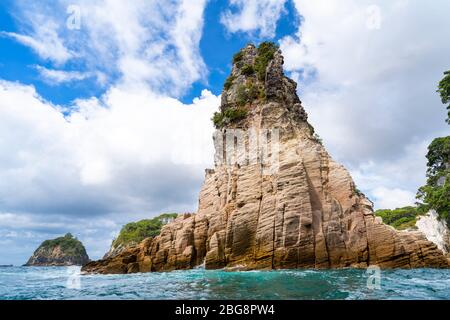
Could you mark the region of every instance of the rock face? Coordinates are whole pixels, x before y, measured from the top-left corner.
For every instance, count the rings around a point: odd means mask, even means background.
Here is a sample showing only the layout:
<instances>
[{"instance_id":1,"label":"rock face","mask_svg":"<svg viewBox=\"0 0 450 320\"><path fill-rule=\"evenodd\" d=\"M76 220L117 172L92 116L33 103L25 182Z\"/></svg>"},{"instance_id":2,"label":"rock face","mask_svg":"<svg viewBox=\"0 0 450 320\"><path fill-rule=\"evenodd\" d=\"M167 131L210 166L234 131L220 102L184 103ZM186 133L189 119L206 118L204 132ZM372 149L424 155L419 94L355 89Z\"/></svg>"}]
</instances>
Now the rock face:
<instances>
[{"instance_id":1,"label":"rock face","mask_svg":"<svg viewBox=\"0 0 450 320\"><path fill-rule=\"evenodd\" d=\"M448 254L450 251L450 234L449 230L444 221L440 221L438 218L438 214L433 210L431 210L424 216L420 216L416 224L418 230L422 232L426 237L430 241L436 244L439 249L445 254Z\"/></svg>"},{"instance_id":2,"label":"rock face","mask_svg":"<svg viewBox=\"0 0 450 320\"><path fill-rule=\"evenodd\" d=\"M221 113L216 124L218 128L214 136L215 154L215 168L206 170L205 182L200 193L198 213L191 215L183 215L161 229L161 235L144 242L115 260L95 262L82 269L86 272L139 272L187 269L203 264L208 269L225 268L245 270L260 269L366 267L372 265L387 268L447 267L449 263L440 250L420 232L400 232L384 224L374 216L371 202L357 190L347 170L331 158L315 134L296 92L296 83L284 75L282 53L277 50L268 53L249 45L241 51L239 59L235 59L231 77L222 95ZM263 55L269 58L260 62ZM253 72L248 66L255 66ZM261 64L265 69L261 74Z\"/></svg>"},{"instance_id":3,"label":"rock face","mask_svg":"<svg viewBox=\"0 0 450 320\"><path fill-rule=\"evenodd\" d=\"M61 266L84 265L90 261L85 249L82 243L70 234L66 234L64 237L60 237L52 240L47 240L43 242L29 259L25 266Z\"/></svg>"}]
</instances>

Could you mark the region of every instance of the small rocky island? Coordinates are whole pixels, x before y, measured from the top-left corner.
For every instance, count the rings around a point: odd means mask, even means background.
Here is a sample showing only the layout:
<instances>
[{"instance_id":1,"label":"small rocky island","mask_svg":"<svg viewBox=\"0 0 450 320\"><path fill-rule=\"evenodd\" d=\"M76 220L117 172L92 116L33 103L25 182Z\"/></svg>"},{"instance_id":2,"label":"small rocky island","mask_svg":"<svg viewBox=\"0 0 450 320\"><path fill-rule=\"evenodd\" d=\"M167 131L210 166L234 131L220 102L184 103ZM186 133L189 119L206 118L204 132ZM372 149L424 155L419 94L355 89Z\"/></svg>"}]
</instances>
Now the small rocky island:
<instances>
[{"instance_id":1,"label":"small rocky island","mask_svg":"<svg viewBox=\"0 0 450 320\"><path fill-rule=\"evenodd\" d=\"M64 236L51 240L47 240L42 243L24 266L60 266L85 265L90 261L85 248L81 242L71 234L69 233Z\"/></svg>"},{"instance_id":2,"label":"small rocky island","mask_svg":"<svg viewBox=\"0 0 450 320\"><path fill-rule=\"evenodd\" d=\"M237 270L310 268L315 269L340 268L364 268L374 265L384 268L449 268L449 262L443 252L420 231L399 231L386 224L374 214L373 204L356 186L348 171L330 156L308 120L308 116L297 94L297 84L283 74L283 55L275 44L266 42L257 47L249 44L234 56L231 74L225 82L220 109L214 115L213 120L216 130L214 135L215 167L206 171L204 184L199 196L199 206L196 214L183 214L163 227L159 235L145 239L138 245L122 251L117 256L90 263L82 268L83 273L120 273L153 272L190 269L203 264L206 269L220 269Z\"/></svg>"}]
</instances>

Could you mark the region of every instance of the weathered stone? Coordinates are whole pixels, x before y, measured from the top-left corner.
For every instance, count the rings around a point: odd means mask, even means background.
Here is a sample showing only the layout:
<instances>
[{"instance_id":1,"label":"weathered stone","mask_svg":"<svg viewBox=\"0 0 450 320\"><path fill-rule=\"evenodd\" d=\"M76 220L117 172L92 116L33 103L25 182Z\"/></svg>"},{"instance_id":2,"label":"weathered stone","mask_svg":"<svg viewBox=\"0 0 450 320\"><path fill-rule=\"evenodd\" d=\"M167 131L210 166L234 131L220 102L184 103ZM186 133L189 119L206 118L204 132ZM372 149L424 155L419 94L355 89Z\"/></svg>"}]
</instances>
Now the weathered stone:
<instances>
[{"instance_id":1,"label":"weathered stone","mask_svg":"<svg viewBox=\"0 0 450 320\"><path fill-rule=\"evenodd\" d=\"M375 265L385 268L449 267L448 261L439 249L420 232L399 232L374 217L372 203L362 194L358 192L347 170L331 158L321 143L317 140L296 92L296 83L283 75L281 53L277 52L268 66L266 81L267 100L252 105L249 114L245 119L217 131L214 136L216 152L214 169L206 170L205 181L200 194L198 212L194 215L182 215L162 229L160 235L140 246L137 260L141 271L163 271L192 268L203 263L207 269L225 268L233 270L301 268L336 268L353 267L360 268ZM275 169L273 162L251 161L252 155L246 159L246 151L251 151L250 135L244 135L242 145L247 147L236 150L231 148L233 155L228 154L227 143L237 144L235 139L228 139L227 135L237 128L256 131L259 135L267 130L278 129L278 151L271 150L270 160L277 153ZM222 108L236 99L235 85L223 93ZM244 63L249 63L254 60L256 50L252 45L245 49ZM245 77L239 73L238 66L233 66L233 73L237 84L245 82ZM258 152L255 157L260 160L265 156ZM102 268L84 268L88 270L106 270Z\"/></svg>"}]
</instances>

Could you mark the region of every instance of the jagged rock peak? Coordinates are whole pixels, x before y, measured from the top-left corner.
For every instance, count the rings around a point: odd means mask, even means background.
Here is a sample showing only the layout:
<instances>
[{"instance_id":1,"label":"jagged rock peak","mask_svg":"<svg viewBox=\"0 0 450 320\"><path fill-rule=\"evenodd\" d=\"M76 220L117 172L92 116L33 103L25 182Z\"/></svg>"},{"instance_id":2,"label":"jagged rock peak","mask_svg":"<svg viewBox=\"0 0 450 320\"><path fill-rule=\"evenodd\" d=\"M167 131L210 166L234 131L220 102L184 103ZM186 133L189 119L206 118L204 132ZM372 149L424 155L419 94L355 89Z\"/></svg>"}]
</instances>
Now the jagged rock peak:
<instances>
[{"instance_id":1,"label":"jagged rock peak","mask_svg":"<svg viewBox=\"0 0 450 320\"><path fill-rule=\"evenodd\" d=\"M285 76L283 69L284 59L281 51L277 45L271 42L263 42L257 48L252 44L248 45L233 56L233 65L231 73L225 82L220 109L214 116L213 120L216 128L232 127L237 128L249 127L249 121L246 121L261 113L262 107L271 103L287 111L298 121L306 121L307 117L297 93L297 86L296 82Z\"/></svg>"}]
</instances>

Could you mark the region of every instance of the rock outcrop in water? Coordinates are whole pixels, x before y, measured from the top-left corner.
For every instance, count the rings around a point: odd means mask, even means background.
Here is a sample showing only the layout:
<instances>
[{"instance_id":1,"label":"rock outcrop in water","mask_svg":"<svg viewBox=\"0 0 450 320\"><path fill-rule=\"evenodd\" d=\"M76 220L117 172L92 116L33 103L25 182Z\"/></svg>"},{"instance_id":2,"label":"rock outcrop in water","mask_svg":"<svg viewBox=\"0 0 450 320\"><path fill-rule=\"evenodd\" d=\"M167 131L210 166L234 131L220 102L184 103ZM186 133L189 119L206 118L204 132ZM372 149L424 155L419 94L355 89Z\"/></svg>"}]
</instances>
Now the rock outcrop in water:
<instances>
[{"instance_id":1,"label":"rock outcrop in water","mask_svg":"<svg viewBox=\"0 0 450 320\"><path fill-rule=\"evenodd\" d=\"M207 170L204 184L200 193L198 213L191 215L181 215L176 220L162 228L160 235L152 239L147 239L137 247L113 259L94 262L84 267L83 272L120 273L189 269L202 264L208 269L224 268L246 270L256 269L364 267L375 265L386 268L449 267L448 261L434 243L428 241L421 232L400 232L384 224L374 216L372 203L357 189L347 170L331 158L307 121L307 115L296 92L297 84L283 74L283 58L278 48L266 43L258 48L249 45L235 56L232 72L225 85L220 112L215 114L214 120L217 130L214 136L215 154L215 168Z\"/></svg>"},{"instance_id":2,"label":"rock outcrop in water","mask_svg":"<svg viewBox=\"0 0 450 320\"><path fill-rule=\"evenodd\" d=\"M25 266L58 266L85 265L90 261L85 249L81 242L70 234L66 234L64 237L60 237L52 240L47 240L43 242L29 259Z\"/></svg>"}]
</instances>

